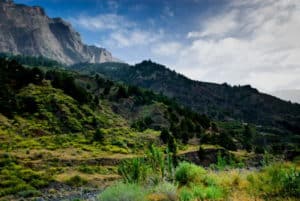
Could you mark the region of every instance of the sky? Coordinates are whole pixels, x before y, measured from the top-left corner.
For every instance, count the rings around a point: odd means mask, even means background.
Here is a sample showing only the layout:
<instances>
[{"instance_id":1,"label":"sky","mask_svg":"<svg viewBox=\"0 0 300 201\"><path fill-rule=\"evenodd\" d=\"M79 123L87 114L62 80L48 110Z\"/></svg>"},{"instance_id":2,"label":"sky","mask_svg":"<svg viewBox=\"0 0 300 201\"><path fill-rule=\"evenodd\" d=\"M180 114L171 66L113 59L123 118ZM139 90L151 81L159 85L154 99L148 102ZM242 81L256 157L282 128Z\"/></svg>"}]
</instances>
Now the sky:
<instances>
[{"instance_id":1,"label":"sky","mask_svg":"<svg viewBox=\"0 0 300 201\"><path fill-rule=\"evenodd\" d=\"M80 33L84 42L88 44L106 48L116 57L128 63L133 64L148 59L165 65L191 78L196 80L237 85L249 84L263 92L269 92L288 89L300 89L300 0L294 0L71 0L15 0L16 3L42 6L50 17L61 17L70 22L75 29Z\"/></svg>"}]
</instances>

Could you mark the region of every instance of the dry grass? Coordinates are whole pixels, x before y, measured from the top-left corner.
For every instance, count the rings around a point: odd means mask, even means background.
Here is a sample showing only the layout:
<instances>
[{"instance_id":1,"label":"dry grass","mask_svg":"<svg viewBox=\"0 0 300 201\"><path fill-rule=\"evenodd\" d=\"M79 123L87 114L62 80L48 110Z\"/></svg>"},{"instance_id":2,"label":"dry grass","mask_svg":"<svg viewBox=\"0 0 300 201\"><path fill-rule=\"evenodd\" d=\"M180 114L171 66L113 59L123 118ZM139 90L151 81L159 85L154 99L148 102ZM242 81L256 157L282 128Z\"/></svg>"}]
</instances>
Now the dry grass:
<instances>
[{"instance_id":1,"label":"dry grass","mask_svg":"<svg viewBox=\"0 0 300 201\"><path fill-rule=\"evenodd\" d=\"M74 170L69 170L55 176L54 179L59 182L63 182L63 183L67 181L71 178L76 176L80 176L80 177L88 182L88 184L97 187L102 187L107 185L107 184L117 180L120 179L120 176L116 174L105 175L101 174L96 174L98 173L92 174L87 174Z\"/></svg>"},{"instance_id":2,"label":"dry grass","mask_svg":"<svg viewBox=\"0 0 300 201\"><path fill-rule=\"evenodd\" d=\"M229 200L232 201L264 201L263 199L251 197L249 194L244 191L233 191L230 196Z\"/></svg>"}]
</instances>

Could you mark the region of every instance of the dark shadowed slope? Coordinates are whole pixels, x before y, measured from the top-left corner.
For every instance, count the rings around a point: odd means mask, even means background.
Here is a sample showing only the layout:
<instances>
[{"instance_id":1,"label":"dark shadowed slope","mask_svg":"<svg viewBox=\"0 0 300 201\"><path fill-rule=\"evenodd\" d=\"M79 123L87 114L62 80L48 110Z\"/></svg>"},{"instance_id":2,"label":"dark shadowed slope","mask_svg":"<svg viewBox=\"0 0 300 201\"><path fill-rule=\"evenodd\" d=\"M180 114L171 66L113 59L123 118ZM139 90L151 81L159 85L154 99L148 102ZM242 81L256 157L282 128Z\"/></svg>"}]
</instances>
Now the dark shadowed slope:
<instances>
[{"instance_id":1,"label":"dark shadowed slope","mask_svg":"<svg viewBox=\"0 0 300 201\"><path fill-rule=\"evenodd\" d=\"M272 127L285 130L299 134L300 132L300 105L281 100L273 96L261 93L249 85L243 86L231 86L227 84L218 84L195 81L189 79L182 75L170 70L164 66L150 61L144 61L133 66L123 64L107 63L92 65L94 64L79 64L72 67L82 72L94 74L95 72L100 73L110 78L130 84L135 85L153 90L158 93L162 93L167 96L175 99L184 105L189 107L198 112L207 114L211 117L221 120L239 120Z\"/></svg>"}]
</instances>

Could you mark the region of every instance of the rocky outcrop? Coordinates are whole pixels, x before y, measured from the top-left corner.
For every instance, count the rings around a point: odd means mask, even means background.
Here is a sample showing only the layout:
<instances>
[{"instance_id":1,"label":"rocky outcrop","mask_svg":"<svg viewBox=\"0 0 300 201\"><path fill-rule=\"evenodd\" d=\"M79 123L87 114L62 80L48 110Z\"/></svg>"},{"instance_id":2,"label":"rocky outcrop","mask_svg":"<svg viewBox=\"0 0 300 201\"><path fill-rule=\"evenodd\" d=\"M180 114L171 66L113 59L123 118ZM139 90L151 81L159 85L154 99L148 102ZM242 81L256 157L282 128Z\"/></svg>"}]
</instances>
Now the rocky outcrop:
<instances>
[{"instance_id":1,"label":"rocky outcrop","mask_svg":"<svg viewBox=\"0 0 300 201\"><path fill-rule=\"evenodd\" d=\"M109 62L116 61L108 51L103 48L99 48L95 46L89 46L82 43L79 33L74 30L70 24L60 18L49 18L45 13L43 8L36 6L31 7L21 4L16 4L11 0L0 0L0 52L33 56L42 56L59 61L60 63L71 64L82 62L97 63Z\"/></svg>"},{"instance_id":2,"label":"rocky outcrop","mask_svg":"<svg viewBox=\"0 0 300 201\"><path fill-rule=\"evenodd\" d=\"M212 164L216 164L217 162L217 157L219 152L223 158L224 156L225 158L229 157L229 152L223 148L208 148L200 151L195 151L187 152L183 154L179 155L179 156L183 158L183 159L202 166L207 167Z\"/></svg>"}]
</instances>

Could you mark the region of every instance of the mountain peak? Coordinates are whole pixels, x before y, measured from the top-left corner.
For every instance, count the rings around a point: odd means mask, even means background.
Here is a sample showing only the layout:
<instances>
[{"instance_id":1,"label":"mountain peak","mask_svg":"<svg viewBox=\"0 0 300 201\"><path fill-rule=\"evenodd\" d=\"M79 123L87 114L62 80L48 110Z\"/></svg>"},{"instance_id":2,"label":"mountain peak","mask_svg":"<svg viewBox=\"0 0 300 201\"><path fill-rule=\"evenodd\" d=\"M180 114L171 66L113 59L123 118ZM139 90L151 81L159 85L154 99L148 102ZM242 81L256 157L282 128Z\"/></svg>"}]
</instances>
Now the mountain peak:
<instances>
[{"instance_id":1,"label":"mountain peak","mask_svg":"<svg viewBox=\"0 0 300 201\"><path fill-rule=\"evenodd\" d=\"M42 7L36 6L28 6L20 4L16 4L11 0L0 0L0 52L33 56L42 56L67 64L72 64L81 62L98 63L118 61L112 57L112 54L105 49L94 46L85 45L82 41L79 33L74 30L71 24L65 21L61 18L49 18Z\"/></svg>"},{"instance_id":2,"label":"mountain peak","mask_svg":"<svg viewBox=\"0 0 300 201\"><path fill-rule=\"evenodd\" d=\"M0 0L0 3L6 3L10 4L14 3L13 0Z\"/></svg>"}]
</instances>

